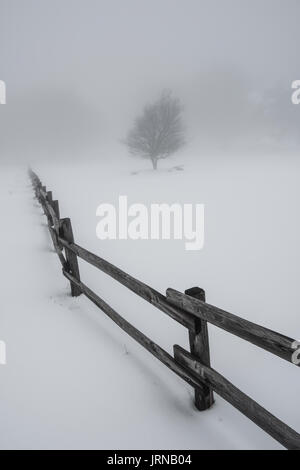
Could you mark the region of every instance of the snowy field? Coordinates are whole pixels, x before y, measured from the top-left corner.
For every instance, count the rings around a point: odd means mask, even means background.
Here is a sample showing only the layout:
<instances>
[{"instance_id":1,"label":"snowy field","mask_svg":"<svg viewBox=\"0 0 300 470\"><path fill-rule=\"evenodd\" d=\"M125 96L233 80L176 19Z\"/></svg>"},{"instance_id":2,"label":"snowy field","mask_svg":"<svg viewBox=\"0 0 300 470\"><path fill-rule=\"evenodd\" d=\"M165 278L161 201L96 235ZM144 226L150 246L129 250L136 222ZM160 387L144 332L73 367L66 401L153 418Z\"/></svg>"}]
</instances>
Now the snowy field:
<instances>
[{"instance_id":1,"label":"snowy field","mask_svg":"<svg viewBox=\"0 0 300 470\"><path fill-rule=\"evenodd\" d=\"M94 448L99 449L281 449L280 445L218 396L212 409L200 414L193 406L193 390L130 338L86 298L70 298L68 281L61 275L60 263L53 251L42 211L34 199L25 168L8 166L0 171L0 201L3 218L1 232L1 311L0 338L7 344L7 366L0 366L0 449ZM147 171L148 163L136 160L108 161L102 155L102 161L80 164L32 165L43 182L60 203L61 217L71 217L76 242L163 293L169 286L182 291L190 287L199 286L206 289L207 302L296 339L300 339L299 300L300 251L299 242L299 164L295 160L248 159L226 163L219 159L209 164L196 160L179 158L164 162L159 172ZM299 432L300 428L299 397L300 389L299 368L210 325L211 362L214 368L266 408ZM205 203L205 245L202 251L185 251L183 241L99 241L96 236L96 207L103 202L117 203L119 195L127 195L129 203ZM186 330L161 312L91 266L80 261L81 279L128 320L171 353L173 343L188 348L188 335ZM184 171L166 171L172 166L183 163Z\"/></svg>"}]
</instances>

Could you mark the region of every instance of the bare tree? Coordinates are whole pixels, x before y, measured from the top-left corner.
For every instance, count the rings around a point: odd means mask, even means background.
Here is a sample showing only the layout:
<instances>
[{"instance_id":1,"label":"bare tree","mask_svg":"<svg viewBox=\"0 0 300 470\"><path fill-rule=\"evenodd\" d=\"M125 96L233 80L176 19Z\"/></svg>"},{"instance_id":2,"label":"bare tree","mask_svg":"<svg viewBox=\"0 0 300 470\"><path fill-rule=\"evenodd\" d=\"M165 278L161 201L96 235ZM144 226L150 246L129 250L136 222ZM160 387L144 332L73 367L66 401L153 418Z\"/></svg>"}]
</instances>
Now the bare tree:
<instances>
[{"instance_id":1,"label":"bare tree","mask_svg":"<svg viewBox=\"0 0 300 470\"><path fill-rule=\"evenodd\" d=\"M174 153L181 148L184 143L184 130L182 122L182 107L178 99L173 97L171 91L164 91L158 100L152 104L145 106L142 115L136 119L133 127L128 134L125 143L128 147L131 154L146 158L151 159L154 171L156 170L158 160L165 158Z\"/></svg>"}]
</instances>

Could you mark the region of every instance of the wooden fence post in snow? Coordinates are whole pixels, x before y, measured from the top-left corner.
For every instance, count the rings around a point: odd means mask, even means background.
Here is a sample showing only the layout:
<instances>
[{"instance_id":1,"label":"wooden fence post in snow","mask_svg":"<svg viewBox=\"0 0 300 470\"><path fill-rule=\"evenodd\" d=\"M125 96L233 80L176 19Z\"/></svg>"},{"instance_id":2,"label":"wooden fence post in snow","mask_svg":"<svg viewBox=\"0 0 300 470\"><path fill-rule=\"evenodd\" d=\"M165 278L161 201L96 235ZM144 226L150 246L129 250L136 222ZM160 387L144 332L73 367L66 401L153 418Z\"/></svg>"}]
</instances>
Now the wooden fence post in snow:
<instances>
[{"instance_id":1,"label":"wooden fence post in snow","mask_svg":"<svg viewBox=\"0 0 300 470\"><path fill-rule=\"evenodd\" d=\"M51 204L54 212L60 224L60 215L59 204L58 200L52 200L52 202ZM58 246L61 251L63 248L63 247L60 242L56 239L57 246ZM57 237L59 236L59 232L58 234L55 227L54 227Z\"/></svg>"},{"instance_id":2,"label":"wooden fence post in snow","mask_svg":"<svg viewBox=\"0 0 300 470\"><path fill-rule=\"evenodd\" d=\"M67 269L69 273L79 281L80 281L79 267L78 264L77 255L70 250L65 246L65 251L67 263ZM60 220L60 236L68 242L70 243L74 243L74 239L71 221L68 217ZM71 288L71 296L78 296L82 293L79 287L70 280Z\"/></svg>"},{"instance_id":3,"label":"wooden fence post in snow","mask_svg":"<svg viewBox=\"0 0 300 470\"><path fill-rule=\"evenodd\" d=\"M53 200L52 202L52 206L58 220L60 219L59 203L58 200Z\"/></svg>"},{"instance_id":4,"label":"wooden fence post in snow","mask_svg":"<svg viewBox=\"0 0 300 470\"><path fill-rule=\"evenodd\" d=\"M47 200L51 205L52 203L53 198L52 195L52 191L49 191L45 194L47 194Z\"/></svg>"},{"instance_id":5,"label":"wooden fence post in snow","mask_svg":"<svg viewBox=\"0 0 300 470\"><path fill-rule=\"evenodd\" d=\"M195 327L193 330L189 329L189 338L191 354L200 360L206 366L210 367L210 359L209 342L207 322L196 317L195 322ZM195 390L195 406L201 411L205 410L211 407L214 401L212 389L205 385L203 391ZM205 302L205 291L198 287L194 287L185 291L185 294Z\"/></svg>"}]
</instances>

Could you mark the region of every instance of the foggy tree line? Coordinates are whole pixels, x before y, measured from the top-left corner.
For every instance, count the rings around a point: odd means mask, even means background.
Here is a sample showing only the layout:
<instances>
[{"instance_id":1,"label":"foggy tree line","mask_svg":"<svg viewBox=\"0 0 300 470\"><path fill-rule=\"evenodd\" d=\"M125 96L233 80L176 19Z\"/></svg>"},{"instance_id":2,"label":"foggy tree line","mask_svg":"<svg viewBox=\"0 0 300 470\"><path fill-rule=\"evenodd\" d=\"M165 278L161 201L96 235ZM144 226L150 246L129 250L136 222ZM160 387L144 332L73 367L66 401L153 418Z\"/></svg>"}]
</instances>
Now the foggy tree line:
<instances>
[{"instance_id":1,"label":"foggy tree line","mask_svg":"<svg viewBox=\"0 0 300 470\"><path fill-rule=\"evenodd\" d=\"M92 104L72 91L63 89L52 93L41 90L32 94L21 95L4 107L0 117L1 136L0 141L0 153L10 158L20 154L30 156L33 151L59 159L62 155L69 158L80 160L88 149L91 149L96 159L107 131L113 130L115 141L130 129L125 139L126 145L130 153L149 160L155 170L159 165L159 161L181 150L185 140L199 157L213 153L223 155L227 152L240 158L246 151L258 156L266 153L297 154L300 142L300 106L296 106L291 103L291 82L281 83L276 87L267 89L255 88L247 76L243 76L240 70L230 71L221 68L204 71L196 78L176 89L180 99L169 91L162 92L151 104L142 105L148 100L145 93L138 115L130 128L131 110L124 107L124 115L120 114L108 96L107 102L93 100ZM106 115L109 110L118 119L112 124L107 124ZM14 138L17 129L18 139Z\"/></svg>"}]
</instances>

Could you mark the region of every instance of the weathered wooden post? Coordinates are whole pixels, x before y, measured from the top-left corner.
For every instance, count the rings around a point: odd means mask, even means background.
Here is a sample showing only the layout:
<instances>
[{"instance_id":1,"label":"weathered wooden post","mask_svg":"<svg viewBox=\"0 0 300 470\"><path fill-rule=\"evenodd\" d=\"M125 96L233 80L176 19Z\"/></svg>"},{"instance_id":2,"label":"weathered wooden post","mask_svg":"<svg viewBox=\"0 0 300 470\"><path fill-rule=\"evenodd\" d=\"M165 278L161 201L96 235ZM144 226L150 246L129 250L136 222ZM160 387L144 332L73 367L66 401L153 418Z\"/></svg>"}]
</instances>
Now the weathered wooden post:
<instances>
[{"instance_id":1,"label":"weathered wooden post","mask_svg":"<svg viewBox=\"0 0 300 470\"><path fill-rule=\"evenodd\" d=\"M53 244L54 245L54 249L58 256L62 265L63 269L68 269L69 265L66 261L63 254L63 247L61 243L59 242L60 230L60 216L59 205L57 200L53 201L51 197L51 202L50 204L53 211L52 210L51 217L52 223L51 227L49 224L49 229Z\"/></svg>"},{"instance_id":2,"label":"weathered wooden post","mask_svg":"<svg viewBox=\"0 0 300 470\"><path fill-rule=\"evenodd\" d=\"M51 204L54 212L58 221L60 221L60 215L59 204L58 200L52 200L52 202ZM54 228L56 235L57 235L56 240L57 247L61 250L63 249L63 247L58 240L59 232L59 227L56 227L54 223Z\"/></svg>"},{"instance_id":3,"label":"weathered wooden post","mask_svg":"<svg viewBox=\"0 0 300 470\"><path fill-rule=\"evenodd\" d=\"M41 183L38 181L34 181L34 186L35 196L38 201L40 200L40 194L39 192L41 188Z\"/></svg>"},{"instance_id":4,"label":"weathered wooden post","mask_svg":"<svg viewBox=\"0 0 300 470\"><path fill-rule=\"evenodd\" d=\"M51 205L52 203L53 198L52 195L52 191L47 191L47 200Z\"/></svg>"},{"instance_id":5,"label":"weathered wooden post","mask_svg":"<svg viewBox=\"0 0 300 470\"><path fill-rule=\"evenodd\" d=\"M189 329L189 334L190 350L192 355L198 358L201 362L203 364L210 367L210 359L209 342L207 322L198 318L195 318L195 327L193 330ZM201 411L205 410L211 407L214 402L213 393L211 388L205 385L203 387L203 391L195 390L195 406ZM186 290L184 294L205 302L205 291L197 286Z\"/></svg>"},{"instance_id":6,"label":"weathered wooden post","mask_svg":"<svg viewBox=\"0 0 300 470\"><path fill-rule=\"evenodd\" d=\"M41 204L45 215L48 217L48 214L46 208L45 209L44 198L43 196L40 192L40 196L39 200ZM46 187L47 186L41 186L40 190L45 193L47 192Z\"/></svg>"},{"instance_id":7,"label":"weathered wooden post","mask_svg":"<svg viewBox=\"0 0 300 470\"><path fill-rule=\"evenodd\" d=\"M53 200L52 202L52 206L58 220L60 219L60 215L59 204L58 200Z\"/></svg>"},{"instance_id":8,"label":"weathered wooden post","mask_svg":"<svg viewBox=\"0 0 300 470\"><path fill-rule=\"evenodd\" d=\"M67 264L66 270L74 277L80 282L80 276L77 255L65 246L65 252L66 256ZM71 221L69 218L60 219L60 236L68 242L70 243L74 243L74 239ZM70 280L71 288L71 296L78 296L82 293L79 287Z\"/></svg>"}]
</instances>

